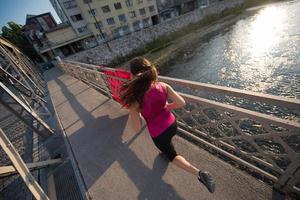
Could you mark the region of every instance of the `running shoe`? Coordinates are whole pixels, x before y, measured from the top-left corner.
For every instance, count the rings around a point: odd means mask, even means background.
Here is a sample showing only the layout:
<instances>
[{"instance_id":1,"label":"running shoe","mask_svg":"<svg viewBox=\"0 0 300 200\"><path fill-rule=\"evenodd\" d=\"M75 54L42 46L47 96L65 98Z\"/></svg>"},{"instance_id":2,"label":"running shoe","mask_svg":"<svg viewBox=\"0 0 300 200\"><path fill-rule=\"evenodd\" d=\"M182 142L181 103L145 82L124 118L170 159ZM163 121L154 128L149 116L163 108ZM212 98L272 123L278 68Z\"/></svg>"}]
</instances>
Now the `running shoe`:
<instances>
[{"instance_id":1,"label":"running shoe","mask_svg":"<svg viewBox=\"0 0 300 200\"><path fill-rule=\"evenodd\" d=\"M199 171L198 176L198 180L206 186L209 191L209 192L213 193L215 190L215 182L209 172L205 171L201 172L203 171Z\"/></svg>"}]
</instances>

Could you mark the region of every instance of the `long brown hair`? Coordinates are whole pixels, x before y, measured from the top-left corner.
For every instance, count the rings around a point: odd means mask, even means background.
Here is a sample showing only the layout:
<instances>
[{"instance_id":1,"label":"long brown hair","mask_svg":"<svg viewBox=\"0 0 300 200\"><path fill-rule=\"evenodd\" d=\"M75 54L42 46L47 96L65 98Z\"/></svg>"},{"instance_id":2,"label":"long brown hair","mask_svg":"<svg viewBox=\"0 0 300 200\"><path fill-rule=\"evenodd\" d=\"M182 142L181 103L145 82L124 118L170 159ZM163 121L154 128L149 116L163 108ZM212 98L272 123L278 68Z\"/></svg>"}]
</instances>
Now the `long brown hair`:
<instances>
[{"instance_id":1,"label":"long brown hair","mask_svg":"<svg viewBox=\"0 0 300 200\"><path fill-rule=\"evenodd\" d=\"M121 98L125 104L125 105L130 107L133 103L138 102L141 108L142 105L145 92L149 89L152 83L157 80L157 76L158 76L156 68L150 61L145 58L141 57L137 57L130 61L130 70L134 77L131 81L127 82L122 86L121 91Z\"/></svg>"}]
</instances>

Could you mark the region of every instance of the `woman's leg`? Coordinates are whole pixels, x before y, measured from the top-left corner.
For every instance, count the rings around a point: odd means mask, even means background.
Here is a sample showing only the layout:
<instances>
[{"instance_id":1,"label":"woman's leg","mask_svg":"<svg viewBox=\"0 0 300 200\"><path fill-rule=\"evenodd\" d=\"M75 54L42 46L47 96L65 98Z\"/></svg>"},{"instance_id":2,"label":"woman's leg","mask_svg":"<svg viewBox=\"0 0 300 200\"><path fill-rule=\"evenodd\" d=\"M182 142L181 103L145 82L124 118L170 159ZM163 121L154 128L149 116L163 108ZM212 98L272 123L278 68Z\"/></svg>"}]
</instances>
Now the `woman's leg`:
<instances>
[{"instance_id":1,"label":"woman's leg","mask_svg":"<svg viewBox=\"0 0 300 200\"><path fill-rule=\"evenodd\" d=\"M196 176L198 176L199 170L199 169L194 166L190 163L183 157L179 155L177 155L172 161L173 164L182 169Z\"/></svg>"},{"instance_id":2,"label":"woman's leg","mask_svg":"<svg viewBox=\"0 0 300 200\"><path fill-rule=\"evenodd\" d=\"M182 169L196 176L200 182L204 184L211 193L213 193L215 189L215 183L212 177L208 172L204 171L202 172L197 168L190 163L183 157L177 154L173 145L171 141L167 143L162 142L162 144L160 140L159 141L155 141L155 143L160 150L164 153L173 164Z\"/></svg>"},{"instance_id":3,"label":"woman's leg","mask_svg":"<svg viewBox=\"0 0 300 200\"><path fill-rule=\"evenodd\" d=\"M160 149L167 157L170 161L178 167L194 175L198 176L199 171L196 167L191 164L183 157L177 154L173 144L172 142L172 138L177 132L177 124L176 122L170 126L166 131L157 137L153 139L154 143L158 149Z\"/></svg>"},{"instance_id":4,"label":"woman's leg","mask_svg":"<svg viewBox=\"0 0 300 200\"><path fill-rule=\"evenodd\" d=\"M172 160L172 163L176 165L178 167L196 176L197 176L198 180L206 186L208 190L212 193L215 191L215 182L210 174L211 173L209 173L205 171L201 172L201 171L191 164L183 157L179 155L175 155L177 156Z\"/></svg>"},{"instance_id":5,"label":"woman's leg","mask_svg":"<svg viewBox=\"0 0 300 200\"><path fill-rule=\"evenodd\" d=\"M172 141L172 137L176 134L177 130L177 127L175 122L171 127L170 127L163 133L157 137L153 139L154 143L159 150L164 153L171 162L178 167L196 176L197 176L198 180L205 185L210 192L213 193L215 189L215 183L212 177L209 173L205 171L201 171L190 163L183 157L177 154L173 144Z\"/></svg>"}]
</instances>

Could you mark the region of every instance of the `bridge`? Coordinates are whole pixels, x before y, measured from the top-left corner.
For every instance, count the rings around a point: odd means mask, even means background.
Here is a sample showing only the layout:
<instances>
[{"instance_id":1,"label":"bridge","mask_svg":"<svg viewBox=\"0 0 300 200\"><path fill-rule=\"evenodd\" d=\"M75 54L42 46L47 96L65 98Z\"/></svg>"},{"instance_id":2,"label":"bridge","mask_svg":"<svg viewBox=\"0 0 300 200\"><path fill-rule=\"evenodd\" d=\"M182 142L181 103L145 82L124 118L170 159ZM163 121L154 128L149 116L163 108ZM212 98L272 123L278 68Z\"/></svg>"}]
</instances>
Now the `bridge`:
<instances>
[{"instance_id":1,"label":"bridge","mask_svg":"<svg viewBox=\"0 0 300 200\"><path fill-rule=\"evenodd\" d=\"M103 73L113 69L69 61L58 61L56 67L45 72L43 77L36 77L39 72L29 71L29 64L19 51L6 49L10 44L3 41L2 54L7 62L1 65L1 105L14 114L36 133L40 142L39 159L32 163L24 163L5 132L1 130L1 146L11 160L12 166L0 167L1 177L18 173L36 199L285 199L283 193L295 195L299 194L300 170L299 142L300 126L298 121L300 106L299 100L252 92L160 76L159 79L174 86L186 100L187 106L173 113L177 116L180 132L174 139L176 150L200 169L209 170L216 180L216 191L212 195L192 176L170 164L156 149L145 127L138 134L133 131L128 120L128 112L112 98L112 89L109 79L125 80ZM275 106L273 114L263 113L253 109L253 105L262 110L266 107ZM35 105L40 105L38 109L31 109L32 103L25 104L25 94L35 100ZM38 170L43 170L46 183L31 174ZM286 112L294 114L294 120L279 118ZM20 77L12 76L8 68L12 68L19 72ZM45 111L52 113L53 117L44 119ZM12 105L12 101L22 108L20 112ZM27 120L29 115L33 119L34 125ZM246 100L241 103L240 98ZM27 119L23 116L27 112ZM28 85L23 84L27 80ZM45 80L46 85L42 85Z\"/></svg>"}]
</instances>

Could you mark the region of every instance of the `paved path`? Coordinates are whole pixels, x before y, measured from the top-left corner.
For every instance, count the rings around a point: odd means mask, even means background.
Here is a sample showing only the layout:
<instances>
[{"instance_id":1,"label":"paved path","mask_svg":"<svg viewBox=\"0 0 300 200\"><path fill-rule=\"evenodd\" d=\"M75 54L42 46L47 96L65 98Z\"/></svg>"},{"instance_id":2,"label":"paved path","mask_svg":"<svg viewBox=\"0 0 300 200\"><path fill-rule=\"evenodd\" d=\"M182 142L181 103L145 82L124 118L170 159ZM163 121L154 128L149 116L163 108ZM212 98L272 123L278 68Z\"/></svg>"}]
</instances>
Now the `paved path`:
<instances>
[{"instance_id":1,"label":"paved path","mask_svg":"<svg viewBox=\"0 0 300 200\"><path fill-rule=\"evenodd\" d=\"M127 111L114 102L83 83L67 75L63 75L60 71L55 68L48 71L45 75L51 97L59 118L71 144L90 196L94 199L125 200L143 199L154 200L176 200L180 199L197 200L213 200L272 199L272 189L264 183L220 160L204 150L175 135L174 141L177 151L200 168L211 172L217 181L215 194L210 194L203 185L201 185L195 177L177 168L160 156L146 130L136 135L132 130L128 121Z\"/></svg>"}]
</instances>

